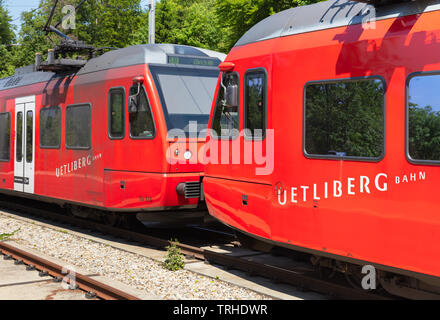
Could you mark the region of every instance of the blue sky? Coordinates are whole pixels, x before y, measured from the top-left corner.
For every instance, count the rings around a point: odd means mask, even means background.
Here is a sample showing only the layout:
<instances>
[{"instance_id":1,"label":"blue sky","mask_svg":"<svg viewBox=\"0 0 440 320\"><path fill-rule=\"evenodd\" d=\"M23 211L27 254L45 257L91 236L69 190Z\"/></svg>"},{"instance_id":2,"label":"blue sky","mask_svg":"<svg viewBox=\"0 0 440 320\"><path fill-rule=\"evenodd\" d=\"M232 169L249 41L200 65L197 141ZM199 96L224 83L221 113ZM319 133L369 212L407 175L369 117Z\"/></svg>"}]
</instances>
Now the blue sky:
<instances>
[{"instance_id":1,"label":"blue sky","mask_svg":"<svg viewBox=\"0 0 440 320\"><path fill-rule=\"evenodd\" d=\"M20 16L23 11L28 11L37 8L40 2L40 0L6 0L4 1L9 12L13 20L13 24L16 26L16 31L17 33L19 29L21 24ZM141 2L143 7L146 7L149 2L150 4L150 0L142 0Z\"/></svg>"}]
</instances>

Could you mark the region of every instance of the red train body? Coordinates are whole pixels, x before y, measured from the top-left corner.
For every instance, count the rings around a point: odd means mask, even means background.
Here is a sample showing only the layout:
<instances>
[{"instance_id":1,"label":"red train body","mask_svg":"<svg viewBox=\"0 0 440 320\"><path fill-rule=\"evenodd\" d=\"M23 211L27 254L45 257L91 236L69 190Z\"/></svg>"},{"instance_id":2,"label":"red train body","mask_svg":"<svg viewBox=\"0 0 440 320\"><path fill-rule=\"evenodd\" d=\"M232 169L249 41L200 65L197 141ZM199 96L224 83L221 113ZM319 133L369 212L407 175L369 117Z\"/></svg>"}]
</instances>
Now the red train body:
<instances>
[{"instance_id":1,"label":"red train body","mask_svg":"<svg viewBox=\"0 0 440 320\"><path fill-rule=\"evenodd\" d=\"M436 101L440 106L440 96L433 82L440 70L440 3L420 1L374 8L364 3L329 0L318 4L291 9L275 15L259 23L240 40L220 67L226 89L218 86L218 101L214 102L210 124L211 130L223 129L227 134L210 133L207 144L223 143L223 149L216 154L209 153L205 171L204 188L207 205L212 216L235 229L265 242L361 265L371 264L382 270L415 277L437 285L440 274L440 250L437 244L440 238L440 209L436 187L440 178L439 158L428 159L417 156L413 146L413 115L415 100L421 103L430 98L432 109L437 112ZM327 105L322 99L325 90L333 90L328 99L341 99L333 104L333 108L345 103L343 94L358 94L349 101L360 100L359 106L377 104L377 124L370 136L377 134L378 148L365 156L341 150L318 152L318 139L333 139L331 130L324 134L317 133L321 127L313 125L315 120L331 116L331 112L320 112L319 105ZM265 161L246 161L246 149L262 150ZM266 130L265 135L228 134L232 128L241 132L249 127ZM356 121L365 115L360 112L349 120L340 121L332 130L337 131L347 121ZM368 91L373 85L370 100L363 100L362 92L354 91L356 86ZM365 124L359 132L359 141L364 142L362 135L373 127ZM234 101L234 90L240 97L236 110L226 100ZM243 152L234 161L234 152L224 153L235 148ZM253 103L252 89L260 96L258 104ZM224 93L231 89L222 105ZM355 137L351 136L351 145L356 145ZM231 117L236 119L236 123L227 123ZM266 168L262 175L255 170ZM246 117L257 112L257 118ZM331 126L333 121L322 122Z\"/></svg>"},{"instance_id":2,"label":"red train body","mask_svg":"<svg viewBox=\"0 0 440 320\"><path fill-rule=\"evenodd\" d=\"M172 164L171 159L182 159L186 151L196 152L206 140L203 135L181 140L179 144L175 144L175 138L168 134L169 130L179 128L184 131L188 120L203 118L208 122L211 102L218 76L218 65L224 56L211 51L184 46L170 45L141 45L113 51L91 60L77 73L59 74L48 72L39 72L20 70L12 77L0 80L1 153L0 172L0 184L1 192L63 204L83 206L114 212L160 212L156 216L158 220L168 212L177 217L176 210L198 208L201 196L200 185L203 174L203 165L194 161L183 164ZM180 98L194 95L194 91L198 91L197 84L204 95L195 97L190 101L181 101L179 108L170 96L171 92ZM176 191L177 186L182 183L187 185L179 195ZM148 223L149 217L144 213L138 217ZM213 90L211 94L202 84ZM191 110L184 111L191 104Z\"/></svg>"}]
</instances>

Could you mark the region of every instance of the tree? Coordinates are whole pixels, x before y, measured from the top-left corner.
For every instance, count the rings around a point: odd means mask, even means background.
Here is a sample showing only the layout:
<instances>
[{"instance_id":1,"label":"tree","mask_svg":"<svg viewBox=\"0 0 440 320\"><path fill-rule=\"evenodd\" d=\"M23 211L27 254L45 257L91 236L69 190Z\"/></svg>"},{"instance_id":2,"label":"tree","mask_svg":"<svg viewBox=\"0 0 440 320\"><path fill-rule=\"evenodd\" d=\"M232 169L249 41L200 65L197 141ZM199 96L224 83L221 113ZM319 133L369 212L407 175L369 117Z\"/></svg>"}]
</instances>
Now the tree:
<instances>
[{"instance_id":1,"label":"tree","mask_svg":"<svg viewBox=\"0 0 440 320\"><path fill-rule=\"evenodd\" d=\"M58 26L59 30L73 39L84 41L88 44L98 47L125 47L135 42L136 31L145 27L141 24L145 19L140 4L140 0L104 0L100 1L87 1L76 12L76 29L63 30L62 25ZM38 9L22 13L23 24L19 36L20 47L16 50L16 54L14 58L14 65L18 67L34 63L35 52L39 52L45 54L49 48L52 48L60 42L60 38L51 33L48 38L43 30L52 8L53 4L53 0L41 0ZM63 7L67 4L75 6L82 0L60 0L54 14L51 25L57 24L65 16L62 12Z\"/></svg>"},{"instance_id":2,"label":"tree","mask_svg":"<svg viewBox=\"0 0 440 320\"><path fill-rule=\"evenodd\" d=\"M227 35L221 29L215 9L215 0L163 0L157 4L156 15L156 41L159 43L168 43L188 45L220 51L227 52L228 50L226 43Z\"/></svg>"},{"instance_id":3,"label":"tree","mask_svg":"<svg viewBox=\"0 0 440 320\"><path fill-rule=\"evenodd\" d=\"M123 48L135 42L134 36L139 35L138 30L147 29L147 25L145 25L145 14L141 8L140 0L104 0L102 1L87 1L82 8L78 11L77 24L77 29L72 32L77 38L97 47L112 47Z\"/></svg>"},{"instance_id":4,"label":"tree","mask_svg":"<svg viewBox=\"0 0 440 320\"><path fill-rule=\"evenodd\" d=\"M232 48L237 41L252 27L259 22L269 16L284 10L294 7L320 2L322 0L215 0L215 7L219 22L224 32L229 34L229 36L226 44L228 49Z\"/></svg>"},{"instance_id":5,"label":"tree","mask_svg":"<svg viewBox=\"0 0 440 320\"><path fill-rule=\"evenodd\" d=\"M12 44L15 37L13 29L11 23L12 20L8 12L5 8L3 1L4 0L0 0L0 44L3 45L8 45Z\"/></svg>"},{"instance_id":6,"label":"tree","mask_svg":"<svg viewBox=\"0 0 440 320\"><path fill-rule=\"evenodd\" d=\"M4 6L3 0L0 0L0 59L1 63L0 68L0 78L6 77L12 75L14 72L14 67L12 63L12 49L11 45L15 39L13 28L11 24L12 20Z\"/></svg>"},{"instance_id":7,"label":"tree","mask_svg":"<svg viewBox=\"0 0 440 320\"><path fill-rule=\"evenodd\" d=\"M39 9L22 13L22 18L23 22L18 37L19 46L14 51L13 64L18 68L34 63L35 59L35 55L37 52L46 53L48 49L53 47L53 45L46 36L43 28L47 19L41 8Z\"/></svg>"}]
</instances>

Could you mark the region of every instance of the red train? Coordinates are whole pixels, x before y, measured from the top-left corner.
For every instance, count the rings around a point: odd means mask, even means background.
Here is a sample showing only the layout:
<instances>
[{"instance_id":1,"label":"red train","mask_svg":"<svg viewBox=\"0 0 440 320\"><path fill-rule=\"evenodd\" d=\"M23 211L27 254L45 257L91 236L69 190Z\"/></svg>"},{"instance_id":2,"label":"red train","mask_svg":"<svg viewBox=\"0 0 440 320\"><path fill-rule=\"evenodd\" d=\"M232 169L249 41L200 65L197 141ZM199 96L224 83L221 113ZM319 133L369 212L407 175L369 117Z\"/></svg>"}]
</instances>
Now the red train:
<instances>
[{"instance_id":1,"label":"red train","mask_svg":"<svg viewBox=\"0 0 440 320\"><path fill-rule=\"evenodd\" d=\"M407 297L438 298L440 283L440 203L437 199L437 188L440 175L440 1L418 1L378 6L352 1L330 0L316 4L295 8L276 14L259 23L244 35L220 66L222 83L218 87L211 115L204 183L206 202L212 216L250 238L311 254L316 264L354 275L363 265L372 265L378 270L377 278L385 289L392 293Z\"/></svg>"},{"instance_id":2,"label":"red train","mask_svg":"<svg viewBox=\"0 0 440 320\"><path fill-rule=\"evenodd\" d=\"M47 63L37 55L36 64L16 71L14 76L0 80L0 192L70 206L74 214L83 217L99 217L116 222L116 212L134 213L143 223L156 223L178 218L199 218L203 216L202 203L201 181L203 174L203 165L191 159L203 144L214 92L219 73L218 66L225 56L212 51L179 45L140 45L108 52L87 62L62 59L55 60L54 52L49 52ZM201 134L189 136L191 121L197 121L198 125L194 130ZM178 144L172 131L178 131L181 135ZM189 160L184 164L172 162L177 159Z\"/></svg>"}]
</instances>

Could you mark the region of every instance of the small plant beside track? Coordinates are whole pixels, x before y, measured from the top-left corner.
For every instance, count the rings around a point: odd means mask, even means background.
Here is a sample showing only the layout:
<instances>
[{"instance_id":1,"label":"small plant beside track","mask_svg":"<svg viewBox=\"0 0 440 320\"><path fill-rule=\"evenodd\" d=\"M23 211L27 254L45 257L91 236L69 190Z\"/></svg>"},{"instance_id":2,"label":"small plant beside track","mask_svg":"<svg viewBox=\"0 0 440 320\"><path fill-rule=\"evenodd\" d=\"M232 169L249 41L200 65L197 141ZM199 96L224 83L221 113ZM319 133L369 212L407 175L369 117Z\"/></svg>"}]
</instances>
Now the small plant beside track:
<instances>
[{"instance_id":1,"label":"small plant beside track","mask_svg":"<svg viewBox=\"0 0 440 320\"><path fill-rule=\"evenodd\" d=\"M14 235L21 230L19 229L13 232L8 234L6 233L0 234L0 241L6 241L8 240Z\"/></svg>"},{"instance_id":2,"label":"small plant beside track","mask_svg":"<svg viewBox=\"0 0 440 320\"><path fill-rule=\"evenodd\" d=\"M170 246L165 247L167 248L168 254L166 259L164 263L164 268L171 271L176 271L180 270L184 268L184 256L181 252L181 249L177 247L178 242L179 243L177 239L173 240L175 241L170 241Z\"/></svg>"}]
</instances>

